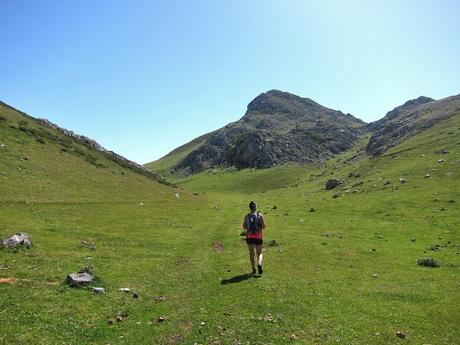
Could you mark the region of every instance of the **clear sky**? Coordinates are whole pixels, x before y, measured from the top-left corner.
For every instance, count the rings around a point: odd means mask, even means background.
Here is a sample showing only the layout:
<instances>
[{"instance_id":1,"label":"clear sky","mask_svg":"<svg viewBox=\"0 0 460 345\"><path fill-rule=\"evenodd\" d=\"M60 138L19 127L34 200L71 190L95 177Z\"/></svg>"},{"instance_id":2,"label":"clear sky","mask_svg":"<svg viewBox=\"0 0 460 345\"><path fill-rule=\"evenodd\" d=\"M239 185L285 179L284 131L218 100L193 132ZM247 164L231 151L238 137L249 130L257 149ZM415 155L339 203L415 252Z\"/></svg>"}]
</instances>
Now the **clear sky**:
<instances>
[{"instance_id":1,"label":"clear sky","mask_svg":"<svg viewBox=\"0 0 460 345\"><path fill-rule=\"evenodd\" d=\"M222 0L196 1L112 0L47 1L0 0L0 100L37 117L45 117L61 126L95 139L105 147L141 163L156 159L189 140L238 119L244 114L247 104L260 93L272 89L278 89L313 99L323 105L350 113L368 122L381 118L388 111L407 100L423 95L440 98L460 93L460 1L434 0L290 1Z\"/></svg>"}]
</instances>

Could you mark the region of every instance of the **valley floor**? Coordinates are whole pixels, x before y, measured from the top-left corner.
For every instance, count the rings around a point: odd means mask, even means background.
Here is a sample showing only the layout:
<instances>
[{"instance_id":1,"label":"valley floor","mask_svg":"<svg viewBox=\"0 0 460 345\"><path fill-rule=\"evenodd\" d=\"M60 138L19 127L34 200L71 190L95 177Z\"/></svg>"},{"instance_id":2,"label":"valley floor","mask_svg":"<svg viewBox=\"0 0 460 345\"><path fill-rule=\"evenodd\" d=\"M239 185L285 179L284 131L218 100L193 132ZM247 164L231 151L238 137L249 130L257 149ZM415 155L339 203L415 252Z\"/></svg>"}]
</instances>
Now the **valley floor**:
<instances>
[{"instance_id":1,"label":"valley floor","mask_svg":"<svg viewBox=\"0 0 460 345\"><path fill-rule=\"evenodd\" d=\"M352 157L361 149L342 155L320 167L305 165L291 165L265 170L209 171L177 182L178 192L164 188L125 197L63 200L29 200L20 196L0 199L0 237L7 237L17 231L28 231L32 236L33 247L28 250L0 250L0 278L10 278L9 283L0 283L0 344L396 344L459 344L460 334L460 216L460 123L455 119L406 142L377 159L365 158L355 162ZM240 239L241 223L251 199L258 201L267 223L264 241L276 240L277 246L265 246L265 273L257 278L243 276L250 271L245 242ZM64 283L66 275L86 265L93 265L97 281L94 285L106 288L106 295L96 295L85 289L68 288ZM425 257L435 258L441 262L440 268L419 267L415 261ZM340 178L344 184L331 191L324 191L324 183L332 176ZM126 286L139 295L138 299L117 290ZM81 244L82 240L95 243L95 251ZM107 320L122 316L122 321L109 325ZM434 152L440 148L450 150L445 156ZM404 340L396 336L397 330L405 333ZM160 316L167 318L163 323L157 321ZM453 135L449 134L450 128L456 128Z\"/></svg>"}]
</instances>

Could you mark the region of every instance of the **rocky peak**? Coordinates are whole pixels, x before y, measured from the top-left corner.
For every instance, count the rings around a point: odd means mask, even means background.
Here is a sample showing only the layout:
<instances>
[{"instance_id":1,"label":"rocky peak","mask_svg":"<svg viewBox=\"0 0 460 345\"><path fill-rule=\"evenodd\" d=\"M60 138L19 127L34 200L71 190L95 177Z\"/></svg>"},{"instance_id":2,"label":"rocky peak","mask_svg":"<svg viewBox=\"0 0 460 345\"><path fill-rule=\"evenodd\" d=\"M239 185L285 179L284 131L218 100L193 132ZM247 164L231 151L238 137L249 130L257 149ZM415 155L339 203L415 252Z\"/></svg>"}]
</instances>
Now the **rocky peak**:
<instances>
[{"instance_id":1,"label":"rocky peak","mask_svg":"<svg viewBox=\"0 0 460 345\"><path fill-rule=\"evenodd\" d=\"M404 113L413 109L421 105L435 100L431 98L424 96L417 97L419 98L406 101L405 103L397 107L390 111L381 119L377 121L370 123L368 126L371 131L374 131L379 129L388 122L403 115Z\"/></svg>"},{"instance_id":2,"label":"rocky peak","mask_svg":"<svg viewBox=\"0 0 460 345\"><path fill-rule=\"evenodd\" d=\"M249 116L254 113L269 115L278 113L291 114L299 113L307 106L321 106L308 98L302 98L293 94L274 89L261 94L255 98L248 104L245 116Z\"/></svg>"},{"instance_id":3,"label":"rocky peak","mask_svg":"<svg viewBox=\"0 0 460 345\"><path fill-rule=\"evenodd\" d=\"M401 107L408 106L415 106L429 102L434 101L434 99L429 97L423 96L421 96L415 99L411 100L410 100L404 103Z\"/></svg>"}]
</instances>

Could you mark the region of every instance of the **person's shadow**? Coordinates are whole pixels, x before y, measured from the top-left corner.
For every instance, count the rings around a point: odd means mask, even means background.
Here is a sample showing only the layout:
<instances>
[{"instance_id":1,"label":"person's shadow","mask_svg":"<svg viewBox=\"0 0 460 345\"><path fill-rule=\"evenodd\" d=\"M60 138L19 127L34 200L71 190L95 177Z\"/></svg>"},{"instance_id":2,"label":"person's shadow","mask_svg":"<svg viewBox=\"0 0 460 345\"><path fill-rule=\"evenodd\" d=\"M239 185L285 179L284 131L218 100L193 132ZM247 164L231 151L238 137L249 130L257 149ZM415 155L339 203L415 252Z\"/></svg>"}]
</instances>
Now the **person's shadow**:
<instances>
[{"instance_id":1,"label":"person's shadow","mask_svg":"<svg viewBox=\"0 0 460 345\"><path fill-rule=\"evenodd\" d=\"M245 274L239 275L231 278L229 279L225 279L221 281L221 285L224 285L232 283L238 283L246 280L252 278L252 277L257 278L257 276L253 276L252 273L247 273Z\"/></svg>"}]
</instances>

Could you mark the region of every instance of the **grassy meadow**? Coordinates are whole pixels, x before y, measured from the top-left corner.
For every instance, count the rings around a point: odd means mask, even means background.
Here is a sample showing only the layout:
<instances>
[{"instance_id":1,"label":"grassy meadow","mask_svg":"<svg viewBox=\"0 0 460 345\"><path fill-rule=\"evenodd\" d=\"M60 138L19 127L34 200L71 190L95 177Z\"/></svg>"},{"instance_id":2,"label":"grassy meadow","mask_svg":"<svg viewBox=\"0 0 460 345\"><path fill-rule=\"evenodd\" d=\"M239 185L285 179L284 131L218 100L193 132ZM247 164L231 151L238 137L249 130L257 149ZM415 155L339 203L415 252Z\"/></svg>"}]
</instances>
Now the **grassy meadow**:
<instances>
[{"instance_id":1,"label":"grassy meadow","mask_svg":"<svg viewBox=\"0 0 460 345\"><path fill-rule=\"evenodd\" d=\"M41 143L24 131L9 127L22 120L20 115L2 108L0 127L0 167L0 238L7 238L19 230L32 234L32 249L0 249L0 278L8 282L0 283L0 344L401 344L460 344L460 116L456 116L406 141L377 158L363 156L364 139L353 149L321 165L295 164L260 170L211 170L189 177L171 177L179 189L163 185L115 164L96 152L89 161L65 151L56 141ZM246 245L239 236L249 200L257 201L266 220L263 276L251 277ZM96 281L92 286L106 288L106 295L96 295L88 289L67 287L65 281L66 275L86 265L93 266ZM430 256L442 262L439 268L418 267L416 260ZM340 178L344 184L327 192L323 185L331 177ZM129 287L138 297L117 291ZM405 333L404 340L396 336L397 330ZM95 249L88 248L82 241L95 244ZM277 246L267 246L269 240L276 240ZM435 153L441 149L449 150L448 154ZM118 315L121 321L110 324Z\"/></svg>"}]
</instances>

